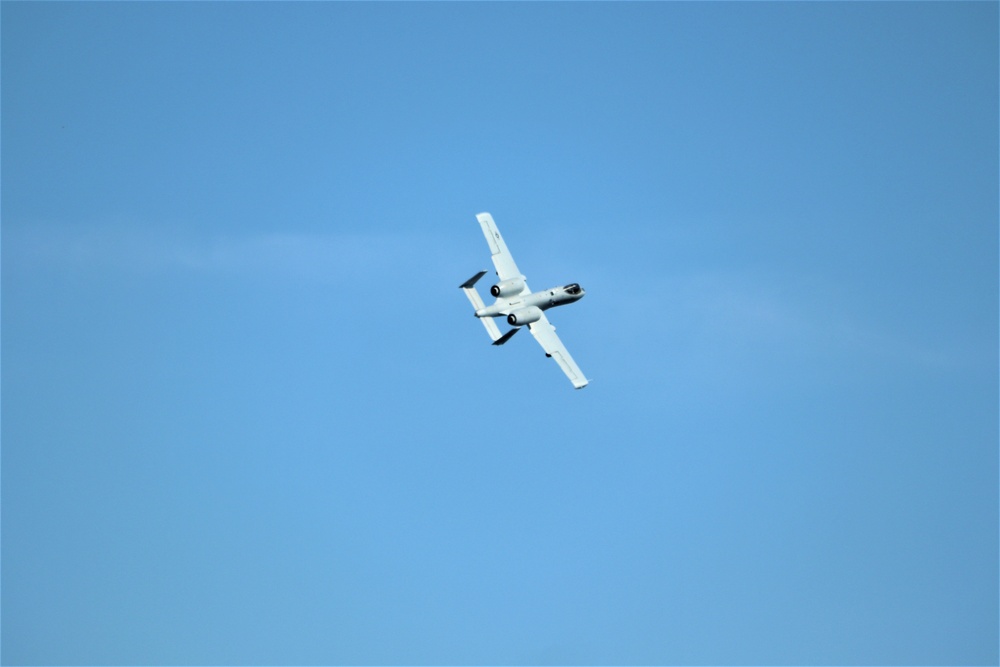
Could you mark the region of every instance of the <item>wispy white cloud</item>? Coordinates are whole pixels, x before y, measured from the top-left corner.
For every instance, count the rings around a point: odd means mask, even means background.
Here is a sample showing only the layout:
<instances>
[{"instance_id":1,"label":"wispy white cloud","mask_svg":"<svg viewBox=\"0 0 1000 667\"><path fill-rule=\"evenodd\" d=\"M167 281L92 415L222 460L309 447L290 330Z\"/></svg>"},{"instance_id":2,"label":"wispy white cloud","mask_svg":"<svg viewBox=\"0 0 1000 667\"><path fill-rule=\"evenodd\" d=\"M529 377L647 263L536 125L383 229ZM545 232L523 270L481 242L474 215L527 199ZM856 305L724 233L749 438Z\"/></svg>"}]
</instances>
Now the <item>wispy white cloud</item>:
<instances>
[{"instance_id":1,"label":"wispy white cloud","mask_svg":"<svg viewBox=\"0 0 1000 667\"><path fill-rule=\"evenodd\" d=\"M320 234L298 233L262 233L253 235L224 237L197 244L190 244L177 248L170 259L173 264L195 270L234 273L249 273L301 278L322 281L338 276L363 274L389 269L406 261L410 240L400 235L382 234Z\"/></svg>"},{"instance_id":2,"label":"wispy white cloud","mask_svg":"<svg viewBox=\"0 0 1000 667\"><path fill-rule=\"evenodd\" d=\"M614 312L613 321L634 321L633 327L609 327L607 335L626 349L634 349L637 344L649 349L670 350L675 362L692 370L730 375L749 372L764 365L787 368L790 373L825 361L849 364L883 363L911 365L929 369L949 369L984 363L996 356L986 349L963 349L957 342L949 346L919 330L900 330L894 323L872 316L870 307L863 307L840 288L792 279L780 280L747 273L703 273L666 277L637 285L617 285L611 291L627 296L608 305Z\"/></svg>"},{"instance_id":3,"label":"wispy white cloud","mask_svg":"<svg viewBox=\"0 0 1000 667\"><path fill-rule=\"evenodd\" d=\"M613 354L628 358L636 347L659 352L695 372L734 374L750 372L764 364L791 368L824 359L860 363L879 361L942 369L997 363L995 345L965 346L928 335L918 328L907 330L879 316L864 295L853 295L828 281L744 272L710 272L638 277L619 266L590 270L577 277L590 292L586 303L573 317L593 325L594 336ZM346 281L421 280L421 275L433 275L432 282L448 286L466 274L470 258L449 245L450 240L423 235L380 232L363 233L255 232L207 235L184 231L116 225L80 227L46 225L36 228L4 228L2 251L5 278L16 278L34 271L112 271L135 275L170 274L235 277L328 284ZM657 357L647 352L642 359Z\"/></svg>"},{"instance_id":4,"label":"wispy white cloud","mask_svg":"<svg viewBox=\"0 0 1000 667\"><path fill-rule=\"evenodd\" d=\"M413 261L415 237L396 233L344 233L262 232L203 235L159 229L135 229L119 226L76 228L46 226L35 229L3 230L3 260L8 273L29 270L110 270L134 273L171 272L241 275L325 282L404 267Z\"/></svg>"}]
</instances>

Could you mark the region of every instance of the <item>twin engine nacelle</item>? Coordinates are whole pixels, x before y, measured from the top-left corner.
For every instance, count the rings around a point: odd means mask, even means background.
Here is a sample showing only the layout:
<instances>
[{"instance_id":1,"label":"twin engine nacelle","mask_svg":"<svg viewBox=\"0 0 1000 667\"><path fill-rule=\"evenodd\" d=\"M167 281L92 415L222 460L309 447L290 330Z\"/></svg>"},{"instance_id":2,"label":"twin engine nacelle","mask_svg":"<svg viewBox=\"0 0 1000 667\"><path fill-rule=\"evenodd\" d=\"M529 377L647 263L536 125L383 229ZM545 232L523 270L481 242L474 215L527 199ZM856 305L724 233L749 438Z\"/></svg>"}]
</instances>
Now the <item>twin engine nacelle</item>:
<instances>
[{"instance_id":1,"label":"twin engine nacelle","mask_svg":"<svg viewBox=\"0 0 1000 667\"><path fill-rule=\"evenodd\" d=\"M525 289L525 280L521 277L515 277L500 282L494 285L490 289L491 295L498 298L514 296L519 294Z\"/></svg>"},{"instance_id":2,"label":"twin engine nacelle","mask_svg":"<svg viewBox=\"0 0 1000 667\"><path fill-rule=\"evenodd\" d=\"M507 316L507 322L513 326L521 326L537 322L543 315L542 310L536 306L530 306L528 307L519 309L512 312Z\"/></svg>"}]
</instances>

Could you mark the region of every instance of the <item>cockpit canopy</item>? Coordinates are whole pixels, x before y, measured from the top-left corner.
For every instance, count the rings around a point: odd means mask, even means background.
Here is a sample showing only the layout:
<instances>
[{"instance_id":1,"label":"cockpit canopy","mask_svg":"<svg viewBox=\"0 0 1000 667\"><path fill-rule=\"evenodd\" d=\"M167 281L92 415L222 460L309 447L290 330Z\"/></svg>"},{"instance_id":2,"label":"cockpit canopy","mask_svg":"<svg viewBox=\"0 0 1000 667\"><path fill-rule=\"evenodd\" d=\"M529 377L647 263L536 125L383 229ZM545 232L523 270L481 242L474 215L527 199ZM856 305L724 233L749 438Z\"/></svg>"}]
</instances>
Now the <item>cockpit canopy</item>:
<instances>
[{"instance_id":1,"label":"cockpit canopy","mask_svg":"<svg viewBox=\"0 0 1000 667\"><path fill-rule=\"evenodd\" d=\"M580 294L583 291L579 284L574 283L565 286L564 288L567 294L574 295Z\"/></svg>"}]
</instances>

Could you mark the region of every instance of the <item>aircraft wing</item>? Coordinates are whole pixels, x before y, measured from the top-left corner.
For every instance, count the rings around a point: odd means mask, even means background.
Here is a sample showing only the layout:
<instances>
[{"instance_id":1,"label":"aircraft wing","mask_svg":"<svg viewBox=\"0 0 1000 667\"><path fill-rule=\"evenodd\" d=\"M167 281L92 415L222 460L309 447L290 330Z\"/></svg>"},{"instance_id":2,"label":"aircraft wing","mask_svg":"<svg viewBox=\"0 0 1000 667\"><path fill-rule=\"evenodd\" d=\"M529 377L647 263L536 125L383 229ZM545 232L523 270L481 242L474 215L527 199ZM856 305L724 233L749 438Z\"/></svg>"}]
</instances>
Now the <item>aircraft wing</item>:
<instances>
[{"instance_id":1,"label":"aircraft wing","mask_svg":"<svg viewBox=\"0 0 1000 667\"><path fill-rule=\"evenodd\" d=\"M490 248L493 262L500 280L522 276L511 255L490 214L484 212L476 215Z\"/></svg>"},{"instance_id":2,"label":"aircraft wing","mask_svg":"<svg viewBox=\"0 0 1000 667\"><path fill-rule=\"evenodd\" d=\"M584 388L589 383L557 335L554 327L543 314L540 320L528 325L531 332L545 351L547 355L554 359L573 384L576 389Z\"/></svg>"}]
</instances>

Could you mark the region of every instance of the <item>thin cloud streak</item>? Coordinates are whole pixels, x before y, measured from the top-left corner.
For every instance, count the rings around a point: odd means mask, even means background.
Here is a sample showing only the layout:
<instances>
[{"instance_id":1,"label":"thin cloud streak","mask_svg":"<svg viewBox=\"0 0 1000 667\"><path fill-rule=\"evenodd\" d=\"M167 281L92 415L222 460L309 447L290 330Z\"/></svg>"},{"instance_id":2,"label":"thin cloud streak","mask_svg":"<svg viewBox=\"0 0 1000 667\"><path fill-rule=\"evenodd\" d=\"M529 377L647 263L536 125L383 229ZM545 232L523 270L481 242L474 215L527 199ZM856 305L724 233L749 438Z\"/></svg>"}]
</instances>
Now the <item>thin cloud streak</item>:
<instances>
[{"instance_id":1,"label":"thin cloud streak","mask_svg":"<svg viewBox=\"0 0 1000 667\"><path fill-rule=\"evenodd\" d=\"M166 231L138 231L110 227L81 230L48 227L40 230L4 230L3 260L9 276L34 271L119 271L144 274L177 272L262 277L325 283L349 277L382 272L413 263L413 239L408 235L383 233L361 234L324 234L288 232L264 232L203 238Z\"/></svg>"},{"instance_id":2,"label":"thin cloud streak","mask_svg":"<svg viewBox=\"0 0 1000 667\"><path fill-rule=\"evenodd\" d=\"M995 364L997 355L984 345L969 349L956 343L947 346L920 340L918 333L895 330L888 323L871 320L859 315L834 288L819 289L807 294L794 280L783 281L780 287L753 274L699 273L672 277L627 289L622 285L607 288L627 296L608 305L617 313L612 319L630 318L647 324L627 331L630 335L616 343L627 347L636 343L630 336L656 339L648 343L649 349L672 349L683 364L701 372L715 369L729 376L760 364L789 365L819 358L840 358L858 363L882 362L945 371ZM610 327L607 333L608 340L624 336L627 330Z\"/></svg>"}]
</instances>

